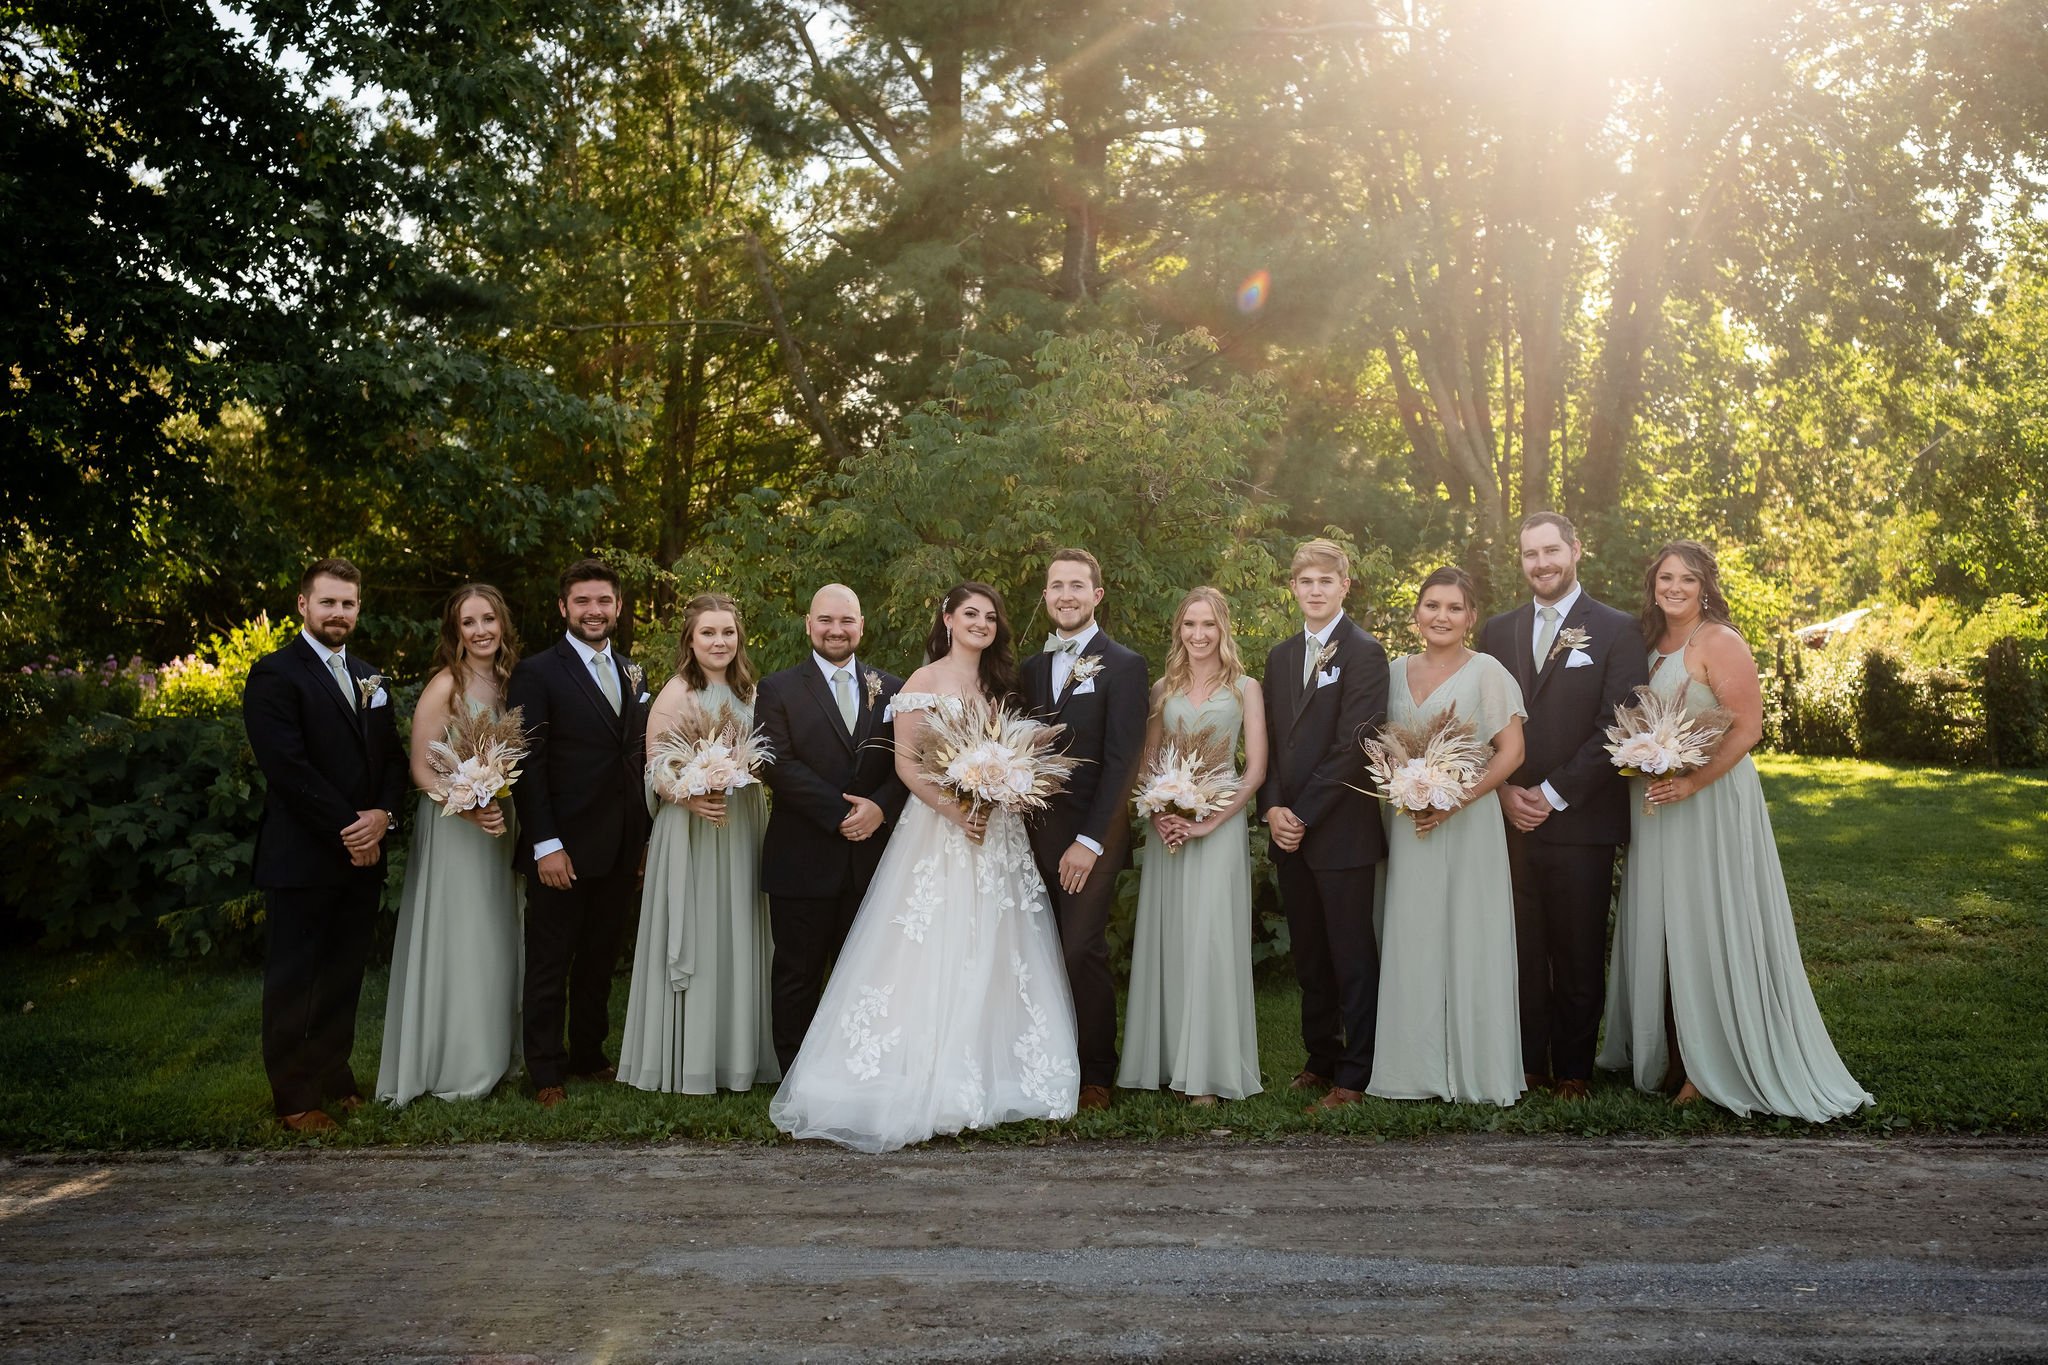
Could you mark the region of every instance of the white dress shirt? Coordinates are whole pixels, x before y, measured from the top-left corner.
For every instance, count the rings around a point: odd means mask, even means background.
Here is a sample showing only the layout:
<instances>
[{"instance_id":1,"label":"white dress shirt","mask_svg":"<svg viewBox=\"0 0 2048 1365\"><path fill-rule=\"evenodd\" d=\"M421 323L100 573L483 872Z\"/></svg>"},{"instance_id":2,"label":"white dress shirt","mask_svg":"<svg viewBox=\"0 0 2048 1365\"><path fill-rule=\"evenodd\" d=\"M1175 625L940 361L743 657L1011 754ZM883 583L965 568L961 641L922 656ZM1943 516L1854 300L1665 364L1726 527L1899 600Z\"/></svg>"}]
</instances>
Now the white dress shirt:
<instances>
[{"instance_id":1,"label":"white dress shirt","mask_svg":"<svg viewBox=\"0 0 2048 1365\"><path fill-rule=\"evenodd\" d=\"M841 668L847 670L857 689L860 685L860 674L856 656L850 656L841 664L832 664L814 649L812 655L815 664L819 669L827 685L828 693L832 692L834 684L834 674ZM857 707L859 694L857 690L856 695Z\"/></svg>"},{"instance_id":2,"label":"white dress shirt","mask_svg":"<svg viewBox=\"0 0 2048 1365\"><path fill-rule=\"evenodd\" d=\"M1070 637L1056 630L1052 633L1063 642L1072 641L1077 645L1072 652L1062 650L1053 654L1051 695L1056 700L1060 697L1075 664L1099 630L1099 624L1092 620L1078 633ZM1103 847L1098 841L1084 834L1077 834L1074 841L1089 849L1099 857L1103 852Z\"/></svg>"},{"instance_id":3,"label":"white dress shirt","mask_svg":"<svg viewBox=\"0 0 2048 1365\"><path fill-rule=\"evenodd\" d=\"M587 671L593 671L600 657L605 661L605 666L616 669L616 660L610 649L610 642L607 638L602 649L593 648L574 634L568 634L564 637L583 660ZM564 848L563 842L559 837L536 842L533 849L533 856L536 861ZM621 712L627 684L622 679L618 684L622 700Z\"/></svg>"},{"instance_id":4,"label":"white dress shirt","mask_svg":"<svg viewBox=\"0 0 2048 1365\"><path fill-rule=\"evenodd\" d=\"M301 636L317 654L323 669L329 669L329 659L338 657L342 659L346 668L345 646L338 649L331 649L313 635L306 628L302 627Z\"/></svg>"},{"instance_id":5,"label":"white dress shirt","mask_svg":"<svg viewBox=\"0 0 2048 1365\"><path fill-rule=\"evenodd\" d=\"M1342 609L1319 631L1311 630L1304 626L1304 639L1303 686L1305 691L1313 682L1307 673L1312 662L1329 643L1336 627L1345 618Z\"/></svg>"},{"instance_id":6,"label":"white dress shirt","mask_svg":"<svg viewBox=\"0 0 2048 1365\"><path fill-rule=\"evenodd\" d=\"M1534 603L1534 610L1539 611L1547 604L1557 611L1557 631L1561 632L1567 619L1583 591L1583 585L1576 582L1566 595L1554 603L1546 604L1540 602ZM1540 672L1546 659L1536 652L1545 624L1539 615L1532 615L1533 627L1529 643L1536 672ZM1556 791L1547 780L1538 788L1554 811L1564 811L1569 805Z\"/></svg>"}]
</instances>

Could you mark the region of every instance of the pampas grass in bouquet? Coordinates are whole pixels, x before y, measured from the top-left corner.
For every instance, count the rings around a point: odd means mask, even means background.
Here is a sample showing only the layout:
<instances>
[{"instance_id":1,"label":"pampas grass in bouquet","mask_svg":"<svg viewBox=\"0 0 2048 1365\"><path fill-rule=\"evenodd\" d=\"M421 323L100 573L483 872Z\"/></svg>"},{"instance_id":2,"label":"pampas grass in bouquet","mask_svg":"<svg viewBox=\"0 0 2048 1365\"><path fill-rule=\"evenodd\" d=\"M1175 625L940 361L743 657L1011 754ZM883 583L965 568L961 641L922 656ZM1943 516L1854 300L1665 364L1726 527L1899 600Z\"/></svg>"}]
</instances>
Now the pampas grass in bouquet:
<instances>
[{"instance_id":1,"label":"pampas grass in bouquet","mask_svg":"<svg viewBox=\"0 0 2048 1365\"><path fill-rule=\"evenodd\" d=\"M646 773L650 788L662 799L677 805L692 797L726 793L758 782L760 769L775 760L763 731L744 722L728 707L722 705L707 714L693 707L678 725L650 741Z\"/></svg>"},{"instance_id":2,"label":"pampas grass in bouquet","mask_svg":"<svg viewBox=\"0 0 2048 1365\"><path fill-rule=\"evenodd\" d=\"M1718 705L1688 715L1682 694L1665 698L1646 685L1635 688L1635 702L1616 705L1616 724L1606 729L1611 763L1626 777L1654 777L1677 776L1706 766L1719 742L1734 722L1734 713ZM1653 816L1657 809L1645 794L1644 813Z\"/></svg>"},{"instance_id":3,"label":"pampas grass in bouquet","mask_svg":"<svg viewBox=\"0 0 2048 1365\"><path fill-rule=\"evenodd\" d=\"M1234 768L1234 740L1207 727L1190 733L1178 726L1165 735L1151 765L1142 778L1133 799L1142 819L1171 812L1199 822L1223 809L1238 794L1241 778ZM1178 853L1178 845L1168 845L1170 852Z\"/></svg>"},{"instance_id":4,"label":"pampas grass in bouquet","mask_svg":"<svg viewBox=\"0 0 2048 1365\"><path fill-rule=\"evenodd\" d=\"M1369 773L1376 789L1372 794L1411 816L1427 810L1457 810L1482 775L1490 757L1489 746L1477 735L1475 723L1460 717L1455 707L1449 707L1428 721L1407 726L1385 726L1377 739L1362 739ZM1427 831L1418 829L1418 837L1426 837Z\"/></svg>"},{"instance_id":5,"label":"pampas grass in bouquet","mask_svg":"<svg viewBox=\"0 0 2048 1365\"><path fill-rule=\"evenodd\" d=\"M957 709L940 706L929 711L917 745L916 760L922 775L956 798L970 814L986 804L1015 812L1044 809L1080 762L1053 748L1065 726L1047 725L975 697L965 697Z\"/></svg>"},{"instance_id":6,"label":"pampas grass in bouquet","mask_svg":"<svg viewBox=\"0 0 2048 1365\"><path fill-rule=\"evenodd\" d=\"M472 713L465 707L451 717L443 739L429 743L428 762L439 780L425 795L440 805L442 817L485 808L508 795L519 776L518 764L528 756L529 750L520 707L501 714L488 710Z\"/></svg>"}]
</instances>

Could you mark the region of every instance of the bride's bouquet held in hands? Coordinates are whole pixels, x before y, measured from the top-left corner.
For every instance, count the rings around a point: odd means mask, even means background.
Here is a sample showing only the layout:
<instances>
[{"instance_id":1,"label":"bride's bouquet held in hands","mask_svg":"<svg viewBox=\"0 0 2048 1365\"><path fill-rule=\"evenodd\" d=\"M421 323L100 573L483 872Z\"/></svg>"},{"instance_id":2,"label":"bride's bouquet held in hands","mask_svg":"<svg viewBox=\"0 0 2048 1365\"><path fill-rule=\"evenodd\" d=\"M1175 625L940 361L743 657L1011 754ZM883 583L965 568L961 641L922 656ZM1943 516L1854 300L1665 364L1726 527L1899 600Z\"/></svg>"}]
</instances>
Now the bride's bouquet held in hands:
<instances>
[{"instance_id":1,"label":"bride's bouquet held in hands","mask_svg":"<svg viewBox=\"0 0 2048 1365\"><path fill-rule=\"evenodd\" d=\"M654 794L669 803L684 804L693 797L724 796L739 788L758 783L760 770L774 760L765 733L741 720L730 708L721 706L707 714L693 708L678 724L650 742L646 776Z\"/></svg>"},{"instance_id":2,"label":"bride's bouquet held in hands","mask_svg":"<svg viewBox=\"0 0 2048 1365\"><path fill-rule=\"evenodd\" d=\"M1367 769L1376 789L1372 794L1412 817L1427 811L1455 811L1464 803L1484 772L1490 757L1488 745L1478 737L1474 723L1460 717L1452 706L1427 721L1413 725L1384 727L1379 738L1361 740L1367 759ZM1417 827L1417 837L1426 837L1428 829Z\"/></svg>"},{"instance_id":3,"label":"bride's bouquet held in hands","mask_svg":"<svg viewBox=\"0 0 2048 1365\"><path fill-rule=\"evenodd\" d=\"M1047 725L975 697L965 697L958 708L939 707L929 712L915 754L920 773L954 798L971 817L987 806L1018 812L1044 809L1064 785L1079 761L1053 748L1065 726Z\"/></svg>"},{"instance_id":4,"label":"bride's bouquet held in hands","mask_svg":"<svg viewBox=\"0 0 2048 1365\"><path fill-rule=\"evenodd\" d=\"M1175 814L1197 823L1224 809L1237 794L1241 778L1234 768L1233 739L1205 728L1191 734L1178 727L1165 736L1148 771L1143 776L1133 798L1140 817L1148 819L1161 814ZM1179 844L1168 842L1169 852L1178 853Z\"/></svg>"},{"instance_id":5,"label":"bride's bouquet held in hands","mask_svg":"<svg viewBox=\"0 0 2048 1365\"><path fill-rule=\"evenodd\" d=\"M501 715L488 711L471 714L465 710L452 717L443 739L428 744L428 763L437 776L436 785L425 794L440 806L442 817L484 810L508 795L519 776L519 765L529 754L521 709L515 707Z\"/></svg>"},{"instance_id":6,"label":"bride's bouquet held in hands","mask_svg":"<svg viewBox=\"0 0 2048 1365\"><path fill-rule=\"evenodd\" d=\"M1635 688L1636 701L1615 706L1616 724L1606 728L1611 763L1626 777L1674 777L1704 767L1711 759L1719 741L1734 722L1733 713L1719 706L1688 713L1682 696L1663 697L1646 685ZM1645 794L1644 814L1656 814L1656 807Z\"/></svg>"}]
</instances>

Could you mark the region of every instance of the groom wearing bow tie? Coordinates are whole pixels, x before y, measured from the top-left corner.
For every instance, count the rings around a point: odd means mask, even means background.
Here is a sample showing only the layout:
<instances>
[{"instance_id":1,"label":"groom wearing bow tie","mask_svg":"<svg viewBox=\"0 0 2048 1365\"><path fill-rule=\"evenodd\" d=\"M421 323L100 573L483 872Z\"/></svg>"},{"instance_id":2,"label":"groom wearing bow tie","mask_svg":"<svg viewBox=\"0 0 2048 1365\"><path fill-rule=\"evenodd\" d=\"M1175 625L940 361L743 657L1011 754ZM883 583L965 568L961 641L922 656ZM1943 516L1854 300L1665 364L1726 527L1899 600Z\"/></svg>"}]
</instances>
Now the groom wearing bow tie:
<instances>
[{"instance_id":1,"label":"groom wearing bow tie","mask_svg":"<svg viewBox=\"0 0 2048 1365\"><path fill-rule=\"evenodd\" d=\"M1117 1067L1115 987L1109 968L1106 929L1119 873L1130 864L1130 824L1126 808L1142 754L1150 682L1142 657L1108 637L1094 617L1103 594L1099 561L1084 549L1056 550L1047 571L1043 600L1055 628L1041 653L1024 663L1022 682L1027 708L1040 720L1065 726L1061 750L1084 761L1030 829L1034 857L1052 900L1076 1012L1081 1087L1078 1108L1108 1108Z\"/></svg>"},{"instance_id":2,"label":"groom wearing bow tie","mask_svg":"<svg viewBox=\"0 0 2048 1365\"><path fill-rule=\"evenodd\" d=\"M529 876L522 1009L524 1058L540 1104L550 1108L564 1101L567 1079L611 1079L614 1073L602 1050L610 1025L608 1005L613 973L635 914L640 865L651 824L642 790L648 702L639 665L621 657L611 638L622 605L617 574L601 561L583 559L561 574L558 606L568 631L553 647L521 659L508 683L507 702L522 711L531 750L512 793L519 824L515 862Z\"/></svg>"},{"instance_id":3,"label":"groom wearing bow tie","mask_svg":"<svg viewBox=\"0 0 2048 1365\"><path fill-rule=\"evenodd\" d=\"M293 1132L320 1132L338 1126L322 1106L332 1103L351 1111L363 1102L350 1067L358 1000L386 867L384 845L409 782L385 680L347 646L360 610L361 573L345 559L324 559L305 571L297 600L303 630L286 647L257 661L248 674L243 701L245 728L267 785L254 858L255 884L265 892L268 929L262 998L262 1052L280 1121Z\"/></svg>"}]
</instances>

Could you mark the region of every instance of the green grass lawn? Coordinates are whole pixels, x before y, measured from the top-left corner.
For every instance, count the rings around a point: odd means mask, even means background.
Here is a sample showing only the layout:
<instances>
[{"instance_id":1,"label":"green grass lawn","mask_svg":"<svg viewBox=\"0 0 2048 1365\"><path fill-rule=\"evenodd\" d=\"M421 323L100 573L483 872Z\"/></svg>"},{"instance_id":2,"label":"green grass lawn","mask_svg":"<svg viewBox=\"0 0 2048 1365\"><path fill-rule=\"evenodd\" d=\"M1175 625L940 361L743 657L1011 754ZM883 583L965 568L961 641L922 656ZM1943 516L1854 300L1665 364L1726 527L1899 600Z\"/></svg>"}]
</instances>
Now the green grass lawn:
<instances>
[{"instance_id":1,"label":"green grass lawn","mask_svg":"<svg viewBox=\"0 0 2048 1365\"><path fill-rule=\"evenodd\" d=\"M1068 1137L1147 1140L1220 1131L1245 1139L1317 1131L1388 1137L1471 1131L1592 1134L2048 1132L2048 777L1769 756L1761 761L1811 979L1843 1060L1879 1101L1874 1109L1824 1128L1778 1119L1743 1121L1703 1104L1679 1112L1610 1078L1586 1104L1533 1096L1511 1109L1369 1100L1337 1117L1307 1118L1284 1088L1213 1110L1191 1111L1170 1096L1121 1092L1115 1108L1064 1124L1018 1124L968 1140L1038 1142ZM273 1124L258 1054L259 974L98 954L20 952L0 960L0 1148L22 1150L301 1144ZM358 1114L327 1145L672 1138L773 1142L765 1087L745 1096L658 1097L617 1085L571 1085L567 1104L545 1113L512 1086L480 1102L421 1101L399 1113L375 1107ZM1261 1059L1268 1086L1281 1087L1301 1063L1294 989L1277 981L1260 990ZM354 1068L367 1085L376 1075L385 978L375 971L365 992ZM625 1005L623 978L614 993L615 1012Z\"/></svg>"}]
</instances>

